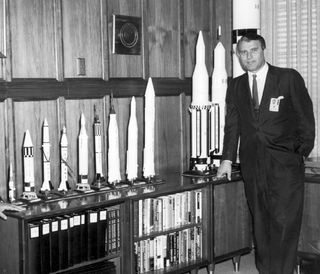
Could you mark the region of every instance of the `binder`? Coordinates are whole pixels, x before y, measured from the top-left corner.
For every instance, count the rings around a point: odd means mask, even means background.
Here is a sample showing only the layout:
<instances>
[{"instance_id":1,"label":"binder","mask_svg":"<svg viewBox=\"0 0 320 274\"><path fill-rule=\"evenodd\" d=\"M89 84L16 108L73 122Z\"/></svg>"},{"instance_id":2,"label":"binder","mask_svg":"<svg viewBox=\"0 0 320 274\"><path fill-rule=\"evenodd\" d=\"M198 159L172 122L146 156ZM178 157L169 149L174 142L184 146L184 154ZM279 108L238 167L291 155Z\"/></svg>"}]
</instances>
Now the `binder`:
<instances>
[{"instance_id":1,"label":"binder","mask_svg":"<svg viewBox=\"0 0 320 274\"><path fill-rule=\"evenodd\" d=\"M51 220L49 219L42 219L40 223L40 255L41 269L41 273L43 274L50 273L50 226Z\"/></svg>"},{"instance_id":2,"label":"binder","mask_svg":"<svg viewBox=\"0 0 320 274\"><path fill-rule=\"evenodd\" d=\"M98 258L97 247L97 240L98 242L97 233L98 211L94 210L88 210L87 213L87 249L88 253L87 254L88 260L93 260Z\"/></svg>"},{"instance_id":3,"label":"binder","mask_svg":"<svg viewBox=\"0 0 320 274\"><path fill-rule=\"evenodd\" d=\"M87 249L88 245L87 240L88 235L87 230L87 217L88 217L86 213L84 211L80 216L81 222L80 227L81 243L80 241L81 248L81 252L80 250L81 256L81 261L86 261L88 260L87 253Z\"/></svg>"},{"instance_id":4,"label":"binder","mask_svg":"<svg viewBox=\"0 0 320 274\"><path fill-rule=\"evenodd\" d=\"M68 220L68 243L67 241L68 249L68 267L73 266L73 243L74 225L74 220L73 215L64 215L64 218Z\"/></svg>"},{"instance_id":5,"label":"binder","mask_svg":"<svg viewBox=\"0 0 320 274\"><path fill-rule=\"evenodd\" d=\"M73 216L73 245L71 249L72 249L73 260L73 264L77 264L81 263L82 259L82 255L81 250L82 246L81 245L82 238L81 237L81 214L75 213Z\"/></svg>"},{"instance_id":6,"label":"binder","mask_svg":"<svg viewBox=\"0 0 320 274\"><path fill-rule=\"evenodd\" d=\"M105 208L103 208L99 210L98 218L97 231L97 257L100 258L104 257L106 252L105 251L106 234L107 226L107 209Z\"/></svg>"},{"instance_id":7,"label":"binder","mask_svg":"<svg viewBox=\"0 0 320 274\"><path fill-rule=\"evenodd\" d=\"M33 223L28 223L28 258L28 265L29 273L40 273L41 271L40 249L40 223L38 222L31 222Z\"/></svg>"},{"instance_id":8,"label":"binder","mask_svg":"<svg viewBox=\"0 0 320 274\"><path fill-rule=\"evenodd\" d=\"M57 218L54 218L51 223L50 243L50 259L51 263L50 264L50 268L51 272L55 272L59 270L59 222Z\"/></svg>"},{"instance_id":9,"label":"binder","mask_svg":"<svg viewBox=\"0 0 320 274\"><path fill-rule=\"evenodd\" d=\"M59 225L59 269L64 269L68 267L68 263L69 239L69 230L68 232L69 226L69 222L68 218L64 217L57 217Z\"/></svg>"}]
</instances>

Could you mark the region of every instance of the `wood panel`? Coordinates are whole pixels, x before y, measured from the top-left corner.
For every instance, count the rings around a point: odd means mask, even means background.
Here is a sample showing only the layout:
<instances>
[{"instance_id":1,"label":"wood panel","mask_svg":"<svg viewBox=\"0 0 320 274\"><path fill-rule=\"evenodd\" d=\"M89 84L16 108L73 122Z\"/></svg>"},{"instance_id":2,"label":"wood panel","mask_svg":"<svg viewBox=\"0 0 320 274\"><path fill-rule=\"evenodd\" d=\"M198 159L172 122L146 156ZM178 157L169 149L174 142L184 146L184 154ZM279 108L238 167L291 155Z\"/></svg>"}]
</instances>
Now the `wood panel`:
<instances>
[{"instance_id":1,"label":"wood panel","mask_svg":"<svg viewBox=\"0 0 320 274\"><path fill-rule=\"evenodd\" d=\"M151 77L179 77L179 41L180 37L178 20L179 16L179 1L165 0L160 1L154 0L145 0L145 7L148 12L147 18L145 18L148 30L147 37L149 45L149 71Z\"/></svg>"},{"instance_id":2,"label":"wood panel","mask_svg":"<svg viewBox=\"0 0 320 274\"><path fill-rule=\"evenodd\" d=\"M212 33L212 15L213 13L211 1L201 0L196 1L190 0L184 0L184 18L181 20L184 20L184 48L185 70L185 77L192 77L195 65L196 59L195 55L196 51L196 45L198 37L199 31L201 30L203 34L205 45L206 67L207 65L208 74L211 75L212 73L213 62L212 59L213 47L215 43L215 38Z\"/></svg>"},{"instance_id":3,"label":"wood panel","mask_svg":"<svg viewBox=\"0 0 320 274\"><path fill-rule=\"evenodd\" d=\"M5 20L0 20L0 51L3 55L4 54L5 44ZM4 4L5 0L1 0L0 3L0 18L5 18L5 8ZM4 65L5 63L1 58L0 61L0 79L3 79L4 77L4 73L5 69Z\"/></svg>"},{"instance_id":4,"label":"wood panel","mask_svg":"<svg viewBox=\"0 0 320 274\"><path fill-rule=\"evenodd\" d=\"M6 139L5 120L1 118L0 123L0 147L2 147L2 152L0 155L0 196L4 199L8 198L7 197L6 188L7 190L7 176L8 172L7 168L6 161L8 157L8 152L6 144ZM0 113L1 117L5 117L5 103L3 102L4 103L0 103Z\"/></svg>"},{"instance_id":5,"label":"wood panel","mask_svg":"<svg viewBox=\"0 0 320 274\"><path fill-rule=\"evenodd\" d=\"M64 0L62 3L62 25L64 52L64 72L66 78L81 77L93 77L102 78L102 58L101 23L101 9L100 0L93 0L89 1L83 0ZM85 68L86 74L80 77L77 73L77 58L85 58Z\"/></svg>"},{"instance_id":6,"label":"wood panel","mask_svg":"<svg viewBox=\"0 0 320 274\"><path fill-rule=\"evenodd\" d=\"M55 78L55 61L54 38L53 1L49 0L26 0L22 1L18 0L12 0L9 5L10 11L11 36L12 50L12 78Z\"/></svg>"},{"instance_id":7,"label":"wood panel","mask_svg":"<svg viewBox=\"0 0 320 274\"><path fill-rule=\"evenodd\" d=\"M142 77L142 55L130 55L116 54L112 54L112 34L113 36L112 27L112 14L124 15L141 17L141 7L140 0L109 0L108 3L108 27L110 55L110 77Z\"/></svg>"}]
</instances>

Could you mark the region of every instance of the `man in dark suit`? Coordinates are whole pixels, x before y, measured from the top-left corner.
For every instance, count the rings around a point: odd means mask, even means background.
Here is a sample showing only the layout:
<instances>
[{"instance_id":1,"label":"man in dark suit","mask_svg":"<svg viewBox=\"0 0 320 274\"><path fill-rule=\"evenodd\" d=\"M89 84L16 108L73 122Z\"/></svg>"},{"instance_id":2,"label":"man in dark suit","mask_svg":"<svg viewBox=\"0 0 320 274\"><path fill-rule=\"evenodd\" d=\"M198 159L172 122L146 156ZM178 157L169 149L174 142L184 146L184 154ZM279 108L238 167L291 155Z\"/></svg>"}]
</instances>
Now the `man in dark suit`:
<instances>
[{"instance_id":1,"label":"man in dark suit","mask_svg":"<svg viewBox=\"0 0 320 274\"><path fill-rule=\"evenodd\" d=\"M239 153L241 169L245 185L246 196L253 219L253 224L256 253L256 264L260 274L293 274L296 261L296 255L302 217L304 190L304 160L309 154L314 146L315 126L312 103L301 75L296 70L276 67L266 63L264 55L265 41L259 34L246 34L239 41L237 45L237 53L241 66L247 72L232 80L228 87L226 98L227 115L226 113L224 144L222 160L217 175L231 177L231 165L236 159L239 137L240 141Z\"/></svg>"}]
</instances>

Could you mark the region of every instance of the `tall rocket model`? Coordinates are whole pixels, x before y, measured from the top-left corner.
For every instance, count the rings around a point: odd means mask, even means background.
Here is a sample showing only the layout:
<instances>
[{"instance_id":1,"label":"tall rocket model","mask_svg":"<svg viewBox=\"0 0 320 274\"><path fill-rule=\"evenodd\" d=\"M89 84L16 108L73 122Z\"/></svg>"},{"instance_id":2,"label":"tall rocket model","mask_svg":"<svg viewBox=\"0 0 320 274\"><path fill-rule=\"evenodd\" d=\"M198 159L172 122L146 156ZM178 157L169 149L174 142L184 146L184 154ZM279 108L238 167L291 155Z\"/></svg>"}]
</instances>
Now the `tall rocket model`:
<instances>
[{"instance_id":1,"label":"tall rocket model","mask_svg":"<svg viewBox=\"0 0 320 274\"><path fill-rule=\"evenodd\" d=\"M98 115L95 115L94 122L94 138L95 158L95 167L96 179L98 180L102 180L104 177L102 170L102 128L100 120Z\"/></svg>"},{"instance_id":2,"label":"tall rocket model","mask_svg":"<svg viewBox=\"0 0 320 274\"><path fill-rule=\"evenodd\" d=\"M225 49L220 40L214 50L214 67L212 75L212 83L211 96L212 106L210 112L210 155L213 160L213 164L216 166L220 165L220 159L222 154L225 119L225 100L227 88L227 74L225 66ZM219 30L218 39L221 34Z\"/></svg>"},{"instance_id":3,"label":"tall rocket model","mask_svg":"<svg viewBox=\"0 0 320 274\"><path fill-rule=\"evenodd\" d=\"M59 192L67 192L70 188L69 184L68 183L68 167L67 163L68 153L68 142L66 132L66 127L64 126L62 130L62 133L60 143L60 183L58 189Z\"/></svg>"},{"instance_id":4,"label":"tall rocket model","mask_svg":"<svg viewBox=\"0 0 320 274\"><path fill-rule=\"evenodd\" d=\"M47 120L45 118L42 129L43 134L42 139L42 148L43 168L43 182L40 191L43 192L50 192L53 188L51 182L50 160L50 149L49 132L49 128Z\"/></svg>"},{"instance_id":5,"label":"tall rocket model","mask_svg":"<svg viewBox=\"0 0 320 274\"><path fill-rule=\"evenodd\" d=\"M196 63L192 79L192 100L190 108L191 116L191 141L192 145L191 152L191 168L196 170L205 171L208 167L209 162L208 153L208 113L210 109L211 105L209 101L209 79L207 70L205 62L205 47L202 33L200 30L196 47Z\"/></svg>"},{"instance_id":6,"label":"tall rocket model","mask_svg":"<svg viewBox=\"0 0 320 274\"><path fill-rule=\"evenodd\" d=\"M78 138L78 162L79 168L78 173L79 177L79 181L77 185L77 190L83 192L91 190L90 186L88 182L88 136L86 132L85 122L85 118L83 113L81 114L80 123L80 132Z\"/></svg>"},{"instance_id":7,"label":"tall rocket model","mask_svg":"<svg viewBox=\"0 0 320 274\"><path fill-rule=\"evenodd\" d=\"M16 201L16 191L14 179L13 174L13 170L12 163L10 163L9 170L9 175L8 190L8 194L9 202L12 203Z\"/></svg>"},{"instance_id":8,"label":"tall rocket model","mask_svg":"<svg viewBox=\"0 0 320 274\"><path fill-rule=\"evenodd\" d=\"M111 100L111 109L109 117L108 138L108 143L109 141L108 148L108 182L112 184L120 183L121 179L120 169L119 136L118 129L116 112L115 112L112 99Z\"/></svg>"},{"instance_id":9,"label":"tall rocket model","mask_svg":"<svg viewBox=\"0 0 320 274\"><path fill-rule=\"evenodd\" d=\"M133 181L137 178L138 160L138 128L136 114L136 101L134 96L133 95L131 102L130 116L128 128L128 135L127 140L128 138L127 159L127 164L126 168L127 178L129 181Z\"/></svg>"},{"instance_id":10,"label":"tall rocket model","mask_svg":"<svg viewBox=\"0 0 320 274\"><path fill-rule=\"evenodd\" d=\"M152 80L150 77L148 81L145 94L145 118L144 116L145 122L145 141L144 154L143 161L144 159L143 170L143 176L146 178L150 178L155 176L154 155L154 144L155 122L155 93Z\"/></svg>"},{"instance_id":11,"label":"tall rocket model","mask_svg":"<svg viewBox=\"0 0 320 274\"><path fill-rule=\"evenodd\" d=\"M30 201L40 200L39 199L36 194L35 189L34 165L34 148L29 131L28 129L25 133L23 145L23 157L24 179L24 191L21 198Z\"/></svg>"},{"instance_id":12,"label":"tall rocket model","mask_svg":"<svg viewBox=\"0 0 320 274\"><path fill-rule=\"evenodd\" d=\"M233 0L233 29L232 33L233 53L233 76L234 78L244 73L242 69L238 59L236 55L236 46L237 42L244 34L249 33L260 33L260 0Z\"/></svg>"}]
</instances>

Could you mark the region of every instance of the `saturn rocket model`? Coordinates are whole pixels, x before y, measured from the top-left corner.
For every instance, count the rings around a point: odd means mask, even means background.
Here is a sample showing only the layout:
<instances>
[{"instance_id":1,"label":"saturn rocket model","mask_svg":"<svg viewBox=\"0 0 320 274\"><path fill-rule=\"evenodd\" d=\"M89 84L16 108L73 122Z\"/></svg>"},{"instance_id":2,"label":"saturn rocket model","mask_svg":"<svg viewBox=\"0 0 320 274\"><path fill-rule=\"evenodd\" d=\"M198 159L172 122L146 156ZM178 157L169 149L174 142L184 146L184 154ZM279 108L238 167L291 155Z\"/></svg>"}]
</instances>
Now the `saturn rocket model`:
<instances>
[{"instance_id":1,"label":"saturn rocket model","mask_svg":"<svg viewBox=\"0 0 320 274\"><path fill-rule=\"evenodd\" d=\"M45 118L42 129L43 134L42 139L42 148L43 168L43 182L41 187L40 192L50 192L53 188L51 182L50 160L50 149L49 132L49 128L47 120Z\"/></svg>"},{"instance_id":2,"label":"saturn rocket model","mask_svg":"<svg viewBox=\"0 0 320 274\"><path fill-rule=\"evenodd\" d=\"M77 190L82 192L91 190L90 186L88 182L88 136L86 132L85 122L85 118L83 113L81 114L80 125L80 132L78 138L78 160L79 168L78 172L79 176L79 181L77 185Z\"/></svg>"},{"instance_id":3,"label":"saturn rocket model","mask_svg":"<svg viewBox=\"0 0 320 274\"><path fill-rule=\"evenodd\" d=\"M133 95L131 102L130 116L128 128L128 135L127 162L126 171L128 180L131 181L135 180L137 178L138 160L138 128L136 114L136 101L134 96Z\"/></svg>"},{"instance_id":4,"label":"saturn rocket model","mask_svg":"<svg viewBox=\"0 0 320 274\"><path fill-rule=\"evenodd\" d=\"M60 183L58 189L59 192L67 192L70 188L69 184L68 183L68 167L67 163L68 153L68 142L66 132L66 127L64 126L62 130L62 133L60 143Z\"/></svg>"},{"instance_id":5,"label":"saturn rocket model","mask_svg":"<svg viewBox=\"0 0 320 274\"><path fill-rule=\"evenodd\" d=\"M104 176L102 170L102 128L100 120L98 115L95 115L94 122L94 139L95 159L95 165L96 179L100 181L101 180L103 180Z\"/></svg>"},{"instance_id":6,"label":"saturn rocket model","mask_svg":"<svg viewBox=\"0 0 320 274\"><path fill-rule=\"evenodd\" d=\"M16 201L16 196L15 192L16 192L15 184L13 174L13 170L12 163L10 163L9 170L9 175L8 190L8 194L9 202L12 203Z\"/></svg>"},{"instance_id":7,"label":"saturn rocket model","mask_svg":"<svg viewBox=\"0 0 320 274\"><path fill-rule=\"evenodd\" d=\"M143 158L144 162L143 167L143 176L146 178L150 178L155 176L154 155L154 144L155 122L155 93L152 80L150 77L148 81L145 94L145 137L144 156Z\"/></svg>"},{"instance_id":8,"label":"saturn rocket model","mask_svg":"<svg viewBox=\"0 0 320 274\"><path fill-rule=\"evenodd\" d=\"M225 100L227 88L227 74L225 66L225 49L220 40L214 50L214 67L212 75L212 85L211 94L212 106L210 110L210 155L213 160L213 164L216 166L220 165L220 159L222 154L223 142L224 131L225 117ZM219 30L218 38L221 34Z\"/></svg>"},{"instance_id":9,"label":"saturn rocket model","mask_svg":"<svg viewBox=\"0 0 320 274\"><path fill-rule=\"evenodd\" d=\"M202 33L200 30L199 34L196 47L196 63L194 71L192 78L192 100L190 108L191 116L191 141L192 145L191 152L191 168L196 170L205 171L208 167L209 162L208 153L208 113L211 106L209 100L209 79L207 70L205 62L205 46Z\"/></svg>"},{"instance_id":10,"label":"saturn rocket model","mask_svg":"<svg viewBox=\"0 0 320 274\"><path fill-rule=\"evenodd\" d=\"M260 0L233 0L233 29L232 33L233 53L233 76L234 78L244 73L237 58L236 53L236 43L244 34L249 33L260 33Z\"/></svg>"},{"instance_id":11,"label":"saturn rocket model","mask_svg":"<svg viewBox=\"0 0 320 274\"><path fill-rule=\"evenodd\" d=\"M29 130L26 130L23 145L23 157L24 179L24 191L22 195L22 199L28 200L31 201L38 200L38 198L35 192L35 188L34 167L34 149Z\"/></svg>"}]
</instances>

